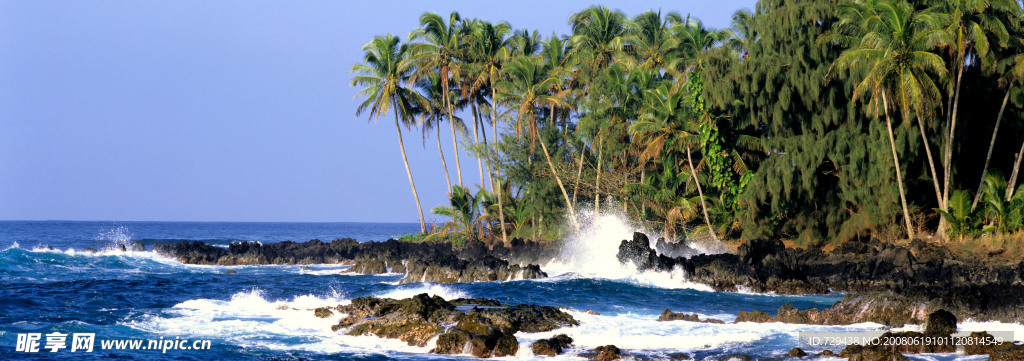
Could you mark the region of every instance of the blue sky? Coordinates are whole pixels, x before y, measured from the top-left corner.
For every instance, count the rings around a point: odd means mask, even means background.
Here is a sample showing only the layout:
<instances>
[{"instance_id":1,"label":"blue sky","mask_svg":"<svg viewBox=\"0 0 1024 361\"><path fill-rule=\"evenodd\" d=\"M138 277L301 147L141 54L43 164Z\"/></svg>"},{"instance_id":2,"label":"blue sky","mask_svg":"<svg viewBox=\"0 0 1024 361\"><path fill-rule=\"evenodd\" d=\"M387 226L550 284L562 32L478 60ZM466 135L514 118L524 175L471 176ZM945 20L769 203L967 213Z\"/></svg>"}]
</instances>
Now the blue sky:
<instances>
[{"instance_id":1,"label":"blue sky","mask_svg":"<svg viewBox=\"0 0 1024 361\"><path fill-rule=\"evenodd\" d=\"M392 123L382 120L378 126L353 116L357 103L347 70L361 58L360 47L376 35L390 33L405 37L425 10L445 14L457 9L463 16L510 22L515 28L538 29L542 35L568 33L567 17L595 2L587 1L18 1L0 0L0 219L35 220L300 221L353 221L414 222L418 217L402 164ZM431 207L446 203L444 178L435 143L421 144L420 132L406 132L406 148L428 222L444 220L428 213ZM734 10L754 8L754 1L629 1L601 3L633 16L649 8L690 13L712 27L726 27ZM479 183L475 159L462 155L464 182ZM455 176L450 136L441 135L453 180Z\"/></svg>"}]
</instances>

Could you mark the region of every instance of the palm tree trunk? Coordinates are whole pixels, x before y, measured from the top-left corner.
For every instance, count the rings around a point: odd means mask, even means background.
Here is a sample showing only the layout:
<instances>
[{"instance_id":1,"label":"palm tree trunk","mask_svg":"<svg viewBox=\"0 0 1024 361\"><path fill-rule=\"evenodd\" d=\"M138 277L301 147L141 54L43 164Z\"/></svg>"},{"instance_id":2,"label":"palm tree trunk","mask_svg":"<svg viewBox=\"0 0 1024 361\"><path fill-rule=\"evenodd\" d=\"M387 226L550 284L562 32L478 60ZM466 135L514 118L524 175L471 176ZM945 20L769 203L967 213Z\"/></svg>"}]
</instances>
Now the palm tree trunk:
<instances>
[{"instance_id":1,"label":"palm tree trunk","mask_svg":"<svg viewBox=\"0 0 1024 361\"><path fill-rule=\"evenodd\" d=\"M883 92L882 96L883 104L891 150L895 167L903 214L904 216L908 239L913 239L913 229L911 223L905 195L903 187L903 183L902 176L897 156L892 128L891 120L889 116L886 96Z\"/></svg>"},{"instance_id":2,"label":"palm tree trunk","mask_svg":"<svg viewBox=\"0 0 1024 361\"><path fill-rule=\"evenodd\" d=\"M1010 179L1007 185L1006 196L1006 201L1009 201L1014 194L1015 189L1017 181L1018 172L1021 164L1022 158L1024 158L1024 142L1022 142L1021 148L1017 155L1017 159L1012 171Z\"/></svg>"},{"instance_id":3,"label":"palm tree trunk","mask_svg":"<svg viewBox=\"0 0 1024 361\"><path fill-rule=\"evenodd\" d=\"M1008 87L999 112L997 116L997 121L994 128L989 147L983 168L977 191L972 202L971 210L974 211L978 203L979 203L985 176L987 172L997 136L999 128L1010 93L1011 88Z\"/></svg>"},{"instance_id":4,"label":"palm tree trunk","mask_svg":"<svg viewBox=\"0 0 1024 361\"><path fill-rule=\"evenodd\" d=\"M545 143L546 143L542 137L541 141L542 149L550 169L557 182L569 209L570 217L574 227L579 232L579 225L573 205L560 178L555 169L548 150ZM554 114L554 109L552 106L552 114Z\"/></svg>"},{"instance_id":5,"label":"palm tree trunk","mask_svg":"<svg viewBox=\"0 0 1024 361\"><path fill-rule=\"evenodd\" d=\"M948 123L948 132L943 156L944 164L944 186L940 203L941 210L948 212L949 187L951 183L952 176L951 169L952 147L954 140L955 129L957 120L960 89L962 77L963 67L962 57L960 57L961 61L958 61L958 73L951 111ZM940 222L937 233L945 235L948 226L945 217L940 217Z\"/></svg>"},{"instance_id":6,"label":"palm tree trunk","mask_svg":"<svg viewBox=\"0 0 1024 361\"><path fill-rule=\"evenodd\" d=\"M944 198L937 174L934 164L934 160L931 152L929 142L924 129L923 121L920 116L915 116L917 120L928 160L933 182L934 189L936 193L938 203L940 208L945 208ZM904 114L908 114L906 111Z\"/></svg>"},{"instance_id":7,"label":"palm tree trunk","mask_svg":"<svg viewBox=\"0 0 1024 361\"><path fill-rule=\"evenodd\" d=\"M460 187L463 186L462 179L460 158L458 145L456 127L453 118L449 117L451 126L453 147L454 148L457 171L458 182Z\"/></svg>"},{"instance_id":8,"label":"palm tree trunk","mask_svg":"<svg viewBox=\"0 0 1024 361\"><path fill-rule=\"evenodd\" d=\"M489 158L484 163L486 167L488 180L486 184L490 188L489 190L492 194L494 191L494 184L493 186L494 179L493 170L489 159L490 153L489 143L488 142L486 133L487 127L481 115L479 119L481 130L481 135L483 143L482 151L485 158Z\"/></svg>"},{"instance_id":9,"label":"palm tree trunk","mask_svg":"<svg viewBox=\"0 0 1024 361\"><path fill-rule=\"evenodd\" d=\"M492 178L495 184L493 188L497 190L497 198L499 209L499 219L503 243L507 245L508 243L507 233L505 225L505 218L502 199L503 188L501 185L500 176L497 169L495 169ZM497 110L496 91L494 87L493 79L490 81L492 97L492 128L494 145L496 148L499 142L497 135L497 124L498 120L497 115ZM497 156L497 152L495 147L495 160Z\"/></svg>"},{"instance_id":10,"label":"palm tree trunk","mask_svg":"<svg viewBox=\"0 0 1024 361\"><path fill-rule=\"evenodd\" d=\"M441 144L440 133L440 129L437 129L437 142L438 148L444 171L447 184L447 188L446 192L451 192L452 186L450 179L449 173L446 162L443 152Z\"/></svg>"},{"instance_id":11,"label":"palm tree trunk","mask_svg":"<svg viewBox=\"0 0 1024 361\"><path fill-rule=\"evenodd\" d=\"M598 156L597 173L595 181L595 191L594 195L595 203L595 213L600 213L600 181L602 158L602 148L599 142L598 145Z\"/></svg>"},{"instance_id":12,"label":"palm tree trunk","mask_svg":"<svg viewBox=\"0 0 1024 361\"><path fill-rule=\"evenodd\" d=\"M395 122L399 140L399 144L401 153L407 174L412 191L415 199L417 208L419 213L419 217L422 233L426 232L424 216L416 188L413 179L404 147L404 143L403 139L397 111L398 108L396 103L395 108Z\"/></svg>"},{"instance_id":13,"label":"palm tree trunk","mask_svg":"<svg viewBox=\"0 0 1024 361\"><path fill-rule=\"evenodd\" d=\"M471 101L471 108L473 121L474 135L474 145L479 145L479 140L478 136L479 132L478 123L478 113L476 103ZM479 155L477 155L478 166L480 181L480 186L481 188L485 187L482 157Z\"/></svg>"},{"instance_id":14,"label":"palm tree trunk","mask_svg":"<svg viewBox=\"0 0 1024 361\"><path fill-rule=\"evenodd\" d=\"M583 167L584 162L583 161L583 150L581 150L578 159L579 159L578 166L578 170L574 184L573 198L573 203L577 203L577 197L579 185L580 184Z\"/></svg>"},{"instance_id":15,"label":"palm tree trunk","mask_svg":"<svg viewBox=\"0 0 1024 361\"><path fill-rule=\"evenodd\" d=\"M696 175L696 171L692 161L691 148L687 145L687 158L690 168L690 172L693 179L697 187L701 202L702 209L704 218L710 234L712 235L713 239L717 241L718 239L717 235L715 234L714 229L710 222L709 216L707 212L704 196L700 184Z\"/></svg>"}]
</instances>

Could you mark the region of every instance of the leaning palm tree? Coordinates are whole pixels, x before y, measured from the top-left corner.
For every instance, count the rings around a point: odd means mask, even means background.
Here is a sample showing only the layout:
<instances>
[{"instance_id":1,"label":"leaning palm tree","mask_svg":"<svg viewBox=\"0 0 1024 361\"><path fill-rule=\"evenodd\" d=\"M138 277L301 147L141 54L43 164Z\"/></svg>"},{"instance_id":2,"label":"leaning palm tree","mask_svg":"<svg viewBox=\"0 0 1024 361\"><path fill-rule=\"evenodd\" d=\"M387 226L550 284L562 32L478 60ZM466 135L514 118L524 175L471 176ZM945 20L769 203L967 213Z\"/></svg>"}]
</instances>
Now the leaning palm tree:
<instances>
[{"instance_id":1,"label":"leaning palm tree","mask_svg":"<svg viewBox=\"0 0 1024 361\"><path fill-rule=\"evenodd\" d=\"M948 101L946 125L946 141L943 151L944 181L942 199L940 203L943 210L947 209L945 204L950 196L949 191L952 176L951 171L952 147L957 120L957 114L963 69L966 62L975 63L989 55L990 37L1002 44L1006 42L1009 36L1005 25L992 10L1003 11L1020 11L1014 0L943 0L935 2L934 11L946 15L948 20L944 29L950 38L950 71L955 70L957 75L953 80L953 90L948 95Z\"/></svg>"},{"instance_id":2,"label":"leaning palm tree","mask_svg":"<svg viewBox=\"0 0 1024 361\"><path fill-rule=\"evenodd\" d=\"M355 96L367 98L357 107L356 117L368 111L369 120L375 122L382 115L393 109L401 154L419 214L421 232L426 232L424 216L405 150L402 135L402 124L408 128L414 120L413 104L422 102L419 95L403 86L408 82L413 70L409 58L410 51L407 44L399 44L399 38L390 34L385 36L378 36L362 47L364 53L363 62L353 65L349 72L356 73L351 82L351 86L364 87Z\"/></svg>"},{"instance_id":3,"label":"leaning palm tree","mask_svg":"<svg viewBox=\"0 0 1024 361\"><path fill-rule=\"evenodd\" d=\"M452 78L459 75L458 69L460 65L456 58L460 49L460 38L463 34L460 27L461 17L457 12L452 12L447 23L440 15L430 12L421 15L420 20L421 27L411 32L408 37L413 41L425 40L425 42L415 43L412 47L413 57L416 61L417 67L412 80L434 73L439 74L445 100L445 104L451 128L458 182L461 187L462 183L461 165L458 144L457 125L454 120L454 102L449 95L450 85L458 81Z\"/></svg>"},{"instance_id":4,"label":"leaning palm tree","mask_svg":"<svg viewBox=\"0 0 1024 361\"><path fill-rule=\"evenodd\" d=\"M416 86L423 97L425 101L424 105L417 108L418 121L425 141L426 136L431 130L436 130L437 142L438 149L443 169L449 191L452 187L448 169L441 143L440 134L440 125L447 112L440 78L437 74L417 80Z\"/></svg>"},{"instance_id":5,"label":"leaning palm tree","mask_svg":"<svg viewBox=\"0 0 1024 361\"><path fill-rule=\"evenodd\" d=\"M874 3L872 8L863 9L862 14L867 14L858 21L861 35L856 46L843 52L835 62L833 68L845 69L864 68L868 71L863 79L854 87L854 101L869 94L877 112L877 100L881 100L887 126L908 237L913 239L913 231L907 206L889 112L889 97L893 96L893 107L900 111L903 120L909 123L911 108L915 112L923 136L922 118L931 112L933 103L940 93L937 83L947 76L943 59L930 51L945 40L944 33L935 26L928 14L916 12L910 4L882 0ZM938 195L937 177L931 164L932 173ZM926 138L924 140L930 164L932 161Z\"/></svg>"},{"instance_id":6,"label":"leaning palm tree","mask_svg":"<svg viewBox=\"0 0 1024 361\"><path fill-rule=\"evenodd\" d=\"M551 77L539 59L532 57L520 57L509 63L505 70L506 77L498 85L504 95L502 99L504 103L509 104L517 110L517 134L524 126L531 137L531 144L536 144L537 129L536 115L541 106L550 106L553 115L555 106L565 106L565 102L555 96L549 95L548 90L557 86L558 78ZM551 172L558 184L570 213L570 219L575 227L579 230L579 224L576 218L575 210L562 181L555 168L546 145L546 141L541 138L540 143Z\"/></svg>"}]
</instances>

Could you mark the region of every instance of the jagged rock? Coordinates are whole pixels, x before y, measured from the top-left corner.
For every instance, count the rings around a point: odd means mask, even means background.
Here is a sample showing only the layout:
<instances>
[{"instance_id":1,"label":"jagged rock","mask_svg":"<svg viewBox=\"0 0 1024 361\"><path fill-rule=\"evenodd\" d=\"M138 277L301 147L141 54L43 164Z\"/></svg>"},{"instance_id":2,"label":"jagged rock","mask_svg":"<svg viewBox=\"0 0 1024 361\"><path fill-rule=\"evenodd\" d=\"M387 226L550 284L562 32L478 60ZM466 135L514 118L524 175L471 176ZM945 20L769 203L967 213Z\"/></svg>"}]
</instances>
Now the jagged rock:
<instances>
[{"instance_id":1,"label":"jagged rock","mask_svg":"<svg viewBox=\"0 0 1024 361\"><path fill-rule=\"evenodd\" d=\"M555 356L563 353L563 350L571 345L574 340L565 334L560 334L556 336L548 339L538 340L531 345L531 348L534 354L540 356Z\"/></svg>"},{"instance_id":2,"label":"jagged rock","mask_svg":"<svg viewBox=\"0 0 1024 361\"><path fill-rule=\"evenodd\" d=\"M940 310L933 312L928 315L924 334L932 336L948 336L955 332L957 328L957 318L951 313L945 310L940 309Z\"/></svg>"},{"instance_id":3,"label":"jagged rock","mask_svg":"<svg viewBox=\"0 0 1024 361\"><path fill-rule=\"evenodd\" d=\"M139 241L132 241L129 243L128 250L129 250L133 252L145 252L146 248L144 244Z\"/></svg>"},{"instance_id":4,"label":"jagged rock","mask_svg":"<svg viewBox=\"0 0 1024 361\"><path fill-rule=\"evenodd\" d=\"M676 313L666 308L661 314L658 319L658 321L670 321L681 320L685 321L705 323L724 324L725 322L721 320L710 318L703 320L701 320L697 314L692 314Z\"/></svg>"},{"instance_id":5,"label":"jagged rock","mask_svg":"<svg viewBox=\"0 0 1024 361\"><path fill-rule=\"evenodd\" d=\"M224 271L225 274L236 274L237 272L238 271L231 269L229 269Z\"/></svg>"},{"instance_id":6,"label":"jagged rock","mask_svg":"<svg viewBox=\"0 0 1024 361\"><path fill-rule=\"evenodd\" d=\"M468 350L470 354L479 357L495 357L515 355L519 347L518 342L513 335L517 332L545 332L561 327L579 324L570 315L553 307L528 305L504 305L494 300L484 299L458 299L449 302L437 296L430 297L423 293L407 299L399 300L387 298L362 297L354 299L349 305L338 306L333 309L347 316L331 329L353 335L375 335L379 337L400 339L412 345L423 346L436 335L437 341L432 352L442 354L461 354ZM446 325L455 325L446 331Z\"/></svg>"},{"instance_id":7,"label":"jagged rock","mask_svg":"<svg viewBox=\"0 0 1024 361\"><path fill-rule=\"evenodd\" d=\"M364 257L357 257L355 260L353 265L345 271L348 272L366 274L380 274L387 273L387 268L384 261L376 258Z\"/></svg>"},{"instance_id":8,"label":"jagged rock","mask_svg":"<svg viewBox=\"0 0 1024 361\"><path fill-rule=\"evenodd\" d=\"M771 316L766 313L758 311L747 312L743 311L738 312L737 319L733 322L746 322L765 323L776 322L802 324L833 325L846 325L857 321L850 319L847 315L835 312L829 309L822 310L810 309L801 311L787 304L783 304L778 311L777 316Z\"/></svg>"},{"instance_id":9,"label":"jagged rock","mask_svg":"<svg viewBox=\"0 0 1024 361\"><path fill-rule=\"evenodd\" d=\"M319 307L321 308L316 308L314 311L314 315L319 318L327 318L333 316L333 311L328 307Z\"/></svg>"},{"instance_id":10,"label":"jagged rock","mask_svg":"<svg viewBox=\"0 0 1024 361\"><path fill-rule=\"evenodd\" d=\"M519 240L510 247L503 246L489 251L482 242L474 241L459 249L454 249L449 242L426 242L416 243L393 240L382 242L359 242L345 238L326 243L316 240L300 243L286 241L277 243L243 242L233 243L226 249L195 241L158 244L153 248L156 252L174 257L183 263L221 265L276 264L308 264L339 263L353 265L346 271L367 274L380 274L389 272L406 273L401 283L424 282L451 283L456 282L499 281L542 278L547 276L536 264L518 265L488 253L523 259L536 259L545 253L549 261L552 246Z\"/></svg>"},{"instance_id":11,"label":"jagged rock","mask_svg":"<svg viewBox=\"0 0 1024 361\"><path fill-rule=\"evenodd\" d=\"M827 293L832 290L851 292L884 290L925 286L937 289L990 284L1004 285L1024 281L1024 265L988 264L970 256L954 256L945 248L918 240L912 241L909 246L896 246L873 239L847 241L828 254L816 248L802 249L786 248L781 241L757 239L748 241L738 246L736 254L695 255L688 257L672 257L660 254L650 247L648 237L638 233L632 239L621 242L617 256L621 263L632 262L640 270L670 271L682 267L692 281L711 286L719 291L736 291L738 286L748 287L757 292L773 292L783 294ZM665 246L658 243L656 248Z\"/></svg>"},{"instance_id":12,"label":"jagged rock","mask_svg":"<svg viewBox=\"0 0 1024 361\"><path fill-rule=\"evenodd\" d=\"M452 329L447 332L439 336L434 349L430 352L440 354L459 354L463 352L465 344L472 338L472 334L460 329Z\"/></svg>"},{"instance_id":13,"label":"jagged rock","mask_svg":"<svg viewBox=\"0 0 1024 361\"><path fill-rule=\"evenodd\" d=\"M819 352L818 357L834 357L836 356L833 351L826 349L827 350L823 350L820 354Z\"/></svg>"},{"instance_id":14,"label":"jagged rock","mask_svg":"<svg viewBox=\"0 0 1024 361\"><path fill-rule=\"evenodd\" d=\"M595 348L593 352L597 354L592 358L597 361L611 361L619 359L622 357L620 349L614 345L608 345L604 346L599 346Z\"/></svg>"},{"instance_id":15,"label":"jagged rock","mask_svg":"<svg viewBox=\"0 0 1024 361\"><path fill-rule=\"evenodd\" d=\"M492 355L495 357L514 356L518 352L519 346L518 341L515 336L511 335L501 335L497 340L494 346Z\"/></svg>"},{"instance_id":16,"label":"jagged rock","mask_svg":"<svg viewBox=\"0 0 1024 361\"><path fill-rule=\"evenodd\" d=\"M791 357L803 357L807 356L807 353L803 350L799 348L795 347L793 348L787 352L787 355Z\"/></svg>"}]
</instances>

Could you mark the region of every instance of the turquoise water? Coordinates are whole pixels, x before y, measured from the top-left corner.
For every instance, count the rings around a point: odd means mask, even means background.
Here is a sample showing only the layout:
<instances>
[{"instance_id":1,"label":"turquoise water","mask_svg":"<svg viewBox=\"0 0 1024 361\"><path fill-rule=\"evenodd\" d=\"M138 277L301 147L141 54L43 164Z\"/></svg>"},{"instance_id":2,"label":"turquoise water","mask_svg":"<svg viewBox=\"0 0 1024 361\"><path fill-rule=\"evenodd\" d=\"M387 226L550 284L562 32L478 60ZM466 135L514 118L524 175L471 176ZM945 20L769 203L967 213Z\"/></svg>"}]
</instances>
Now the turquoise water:
<instances>
[{"instance_id":1,"label":"turquoise water","mask_svg":"<svg viewBox=\"0 0 1024 361\"><path fill-rule=\"evenodd\" d=\"M568 307L581 325L538 334L517 333L522 347L514 359L533 359L526 346L530 341L565 332L576 340L576 347L555 359L580 359L579 352L610 343L637 355L655 358L680 351L698 359L717 359L729 354L746 354L758 359L785 359L785 352L797 345L797 332L813 330L866 330L878 327L871 324L838 327L774 324L711 324L655 321L663 308L731 321L738 311L758 310L773 313L785 302L799 308L828 307L840 296L785 296L711 292L677 274L638 274L607 260L614 259L616 236L613 228L596 230L602 237L582 235L550 264L541 266L553 277L538 280L455 284L396 284L402 275L341 275L341 265L202 266L185 265L150 252L125 252L105 250L95 254L80 251L87 247L106 249L133 239L148 244L189 238L224 245L236 240L281 241L349 237L361 240L380 240L417 230L416 224L326 223L181 223L159 222L0 222L0 359L147 359L206 360L276 359L283 360L404 360L473 359L466 356L428 355L429 348L410 347L399 341L333 333L329 327L339 319L317 319L309 309L336 305L361 296L407 297L424 292L447 298L484 297L511 304L525 303ZM93 353L63 351L30 353L16 351L18 334L96 333ZM100 350L100 341L120 339L209 341L209 350ZM923 359L951 359L933 355ZM589 308L600 315L580 312ZM53 250L36 247L50 245Z\"/></svg>"}]
</instances>

